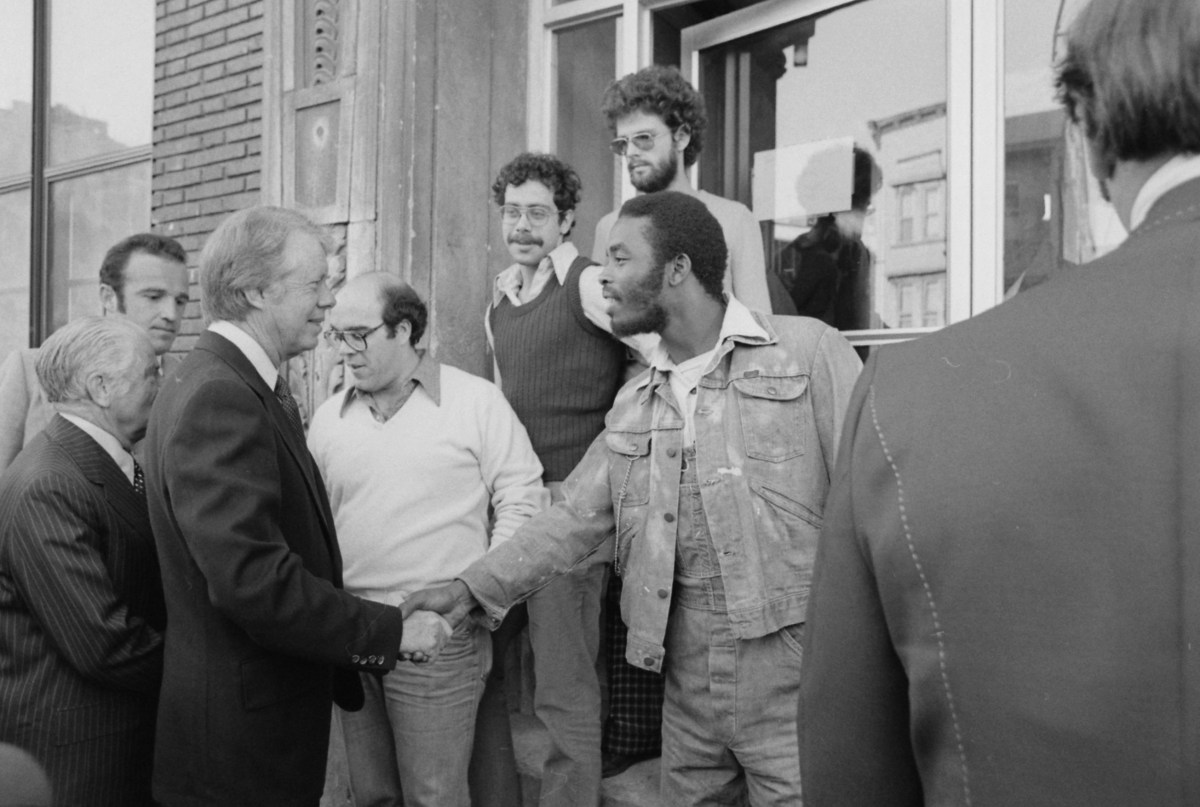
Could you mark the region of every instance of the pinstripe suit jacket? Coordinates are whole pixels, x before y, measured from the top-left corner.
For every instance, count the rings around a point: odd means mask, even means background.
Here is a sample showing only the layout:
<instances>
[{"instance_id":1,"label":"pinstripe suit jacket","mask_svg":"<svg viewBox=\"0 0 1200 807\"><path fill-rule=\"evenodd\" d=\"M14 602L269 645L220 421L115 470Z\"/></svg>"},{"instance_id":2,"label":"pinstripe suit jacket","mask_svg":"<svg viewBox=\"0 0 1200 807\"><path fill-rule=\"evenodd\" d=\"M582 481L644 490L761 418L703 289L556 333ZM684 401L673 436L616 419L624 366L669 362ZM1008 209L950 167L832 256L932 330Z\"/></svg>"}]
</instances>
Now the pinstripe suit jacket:
<instances>
[{"instance_id":1,"label":"pinstripe suit jacket","mask_svg":"<svg viewBox=\"0 0 1200 807\"><path fill-rule=\"evenodd\" d=\"M26 748L45 766L56 793L56 804L135 805L150 803L150 768L157 694L161 676L165 610L155 549L145 505L114 461L89 435L57 415L22 452L0 481L0 740Z\"/></svg>"}]
</instances>

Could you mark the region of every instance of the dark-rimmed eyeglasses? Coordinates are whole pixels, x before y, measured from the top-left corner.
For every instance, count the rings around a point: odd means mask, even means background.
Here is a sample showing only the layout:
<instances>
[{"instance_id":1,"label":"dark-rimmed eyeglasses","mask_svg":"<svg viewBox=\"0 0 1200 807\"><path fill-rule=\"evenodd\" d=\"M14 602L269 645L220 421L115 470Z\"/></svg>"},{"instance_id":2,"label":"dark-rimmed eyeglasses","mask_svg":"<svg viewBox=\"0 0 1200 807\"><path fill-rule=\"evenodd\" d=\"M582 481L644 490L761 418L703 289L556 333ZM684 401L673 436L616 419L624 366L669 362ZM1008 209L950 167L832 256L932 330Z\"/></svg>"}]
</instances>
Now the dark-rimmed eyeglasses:
<instances>
[{"instance_id":1,"label":"dark-rimmed eyeglasses","mask_svg":"<svg viewBox=\"0 0 1200 807\"><path fill-rule=\"evenodd\" d=\"M674 131L660 132L650 132L646 131L636 133L632 135L614 138L610 143L610 148L613 153L619 156L626 156L630 143L640 151L648 151L653 148L657 139L662 136L673 135Z\"/></svg>"},{"instance_id":2,"label":"dark-rimmed eyeglasses","mask_svg":"<svg viewBox=\"0 0 1200 807\"><path fill-rule=\"evenodd\" d=\"M515 225L524 215L532 226L541 226L549 222L552 217L560 214L558 209L537 205L527 207L511 204L503 204L500 209L501 218L506 223Z\"/></svg>"},{"instance_id":3,"label":"dark-rimmed eyeglasses","mask_svg":"<svg viewBox=\"0 0 1200 807\"><path fill-rule=\"evenodd\" d=\"M376 331L383 327L385 323L382 322L369 330L343 331L332 329L325 330L324 337L329 346L336 349L339 343L344 343L351 350L357 352L365 351L368 347L367 338Z\"/></svg>"}]
</instances>

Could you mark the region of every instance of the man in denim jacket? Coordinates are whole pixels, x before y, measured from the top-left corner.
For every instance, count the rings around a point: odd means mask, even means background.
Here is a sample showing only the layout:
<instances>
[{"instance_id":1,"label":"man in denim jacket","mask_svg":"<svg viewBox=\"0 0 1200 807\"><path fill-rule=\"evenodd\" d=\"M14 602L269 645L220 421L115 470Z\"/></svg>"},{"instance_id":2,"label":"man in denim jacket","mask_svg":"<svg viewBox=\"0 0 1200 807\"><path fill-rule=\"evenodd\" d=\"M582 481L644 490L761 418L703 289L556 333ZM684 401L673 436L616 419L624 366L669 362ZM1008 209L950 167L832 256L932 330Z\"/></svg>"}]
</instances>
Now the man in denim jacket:
<instances>
[{"instance_id":1,"label":"man in denim jacket","mask_svg":"<svg viewBox=\"0 0 1200 807\"><path fill-rule=\"evenodd\" d=\"M791 805L800 804L796 713L801 655L800 643L815 550L845 407L860 367L858 357L837 331L814 319L756 314L721 291L727 252L720 226L699 200L670 191L636 197L625 204L609 238L608 264L601 275L616 335L658 332L662 343L650 359L650 370L620 390L602 433L564 483L564 501L529 522L510 540L471 566L450 586L420 595L422 604L460 617L479 604L495 622L513 605L572 568L614 555L616 570L626 578L620 607L630 630L627 657L631 663L666 675L663 723L663 795L668 804L720 804Z\"/></svg>"}]
</instances>

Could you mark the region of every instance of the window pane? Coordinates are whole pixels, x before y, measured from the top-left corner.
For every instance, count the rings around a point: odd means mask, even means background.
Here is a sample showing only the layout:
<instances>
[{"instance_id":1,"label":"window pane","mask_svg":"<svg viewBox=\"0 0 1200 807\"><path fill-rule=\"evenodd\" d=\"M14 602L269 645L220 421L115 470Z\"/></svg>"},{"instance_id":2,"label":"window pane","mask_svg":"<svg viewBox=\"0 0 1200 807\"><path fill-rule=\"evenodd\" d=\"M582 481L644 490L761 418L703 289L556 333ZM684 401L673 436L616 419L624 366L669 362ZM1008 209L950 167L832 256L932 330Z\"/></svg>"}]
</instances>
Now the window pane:
<instances>
[{"instance_id":1,"label":"window pane","mask_svg":"<svg viewBox=\"0 0 1200 807\"><path fill-rule=\"evenodd\" d=\"M1054 52L1060 3L1043 0L1005 0L1005 109L1004 264L1003 292L1005 299L1039 284L1067 266L1085 262L1116 247L1126 234L1111 206L1102 200L1096 182L1091 176L1079 132L1067 125L1066 117L1054 95L1053 64L1062 55ZM1067 10L1083 4L1067 0ZM1070 14L1064 14L1060 24L1068 23Z\"/></svg>"},{"instance_id":2,"label":"window pane","mask_svg":"<svg viewBox=\"0 0 1200 807\"><path fill-rule=\"evenodd\" d=\"M151 0L53 0L50 6L49 91L49 163L55 165L151 143L152 129L155 3Z\"/></svg>"},{"instance_id":3,"label":"window pane","mask_svg":"<svg viewBox=\"0 0 1200 807\"><path fill-rule=\"evenodd\" d=\"M915 274L946 273L944 234L926 235L918 183L944 185L946 174L946 0L862 0L700 51L700 77L710 119L700 162L700 187L749 205L763 226L769 270L777 272L800 312L847 330L901 327L901 306L907 306L903 324L921 325L918 286L893 283L893 279ZM944 293L935 314L944 320Z\"/></svg>"},{"instance_id":4,"label":"window pane","mask_svg":"<svg viewBox=\"0 0 1200 807\"><path fill-rule=\"evenodd\" d=\"M595 223L614 207L614 180L615 162L607 145L612 137L600 108L602 93L615 76L616 18L605 18L555 33L555 70L557 86L556 140L555 149L558 155L578 172L583 185L582 201L576 212L576 225L571 237L583 255L591 254Z\"/></svg>"},{"instance_id":5,"label":"window pane","mask_svg":"<svg viewBox=\"0 0 1200 807\"><path fill-rule=\"evenodd\" d=\"M0 358L13 349L28 346L29 311L30 221L30 191L26 189L0 195L0 254L3 258L0 262Z\"/></svg>"},{"instance_id":6,"label":"window pane","mask_svg":"<svg viewBox=\"0 0 1200 807\"><path fill-rule=\"evenodd\" d=\"M10 0L5 6L4 22L0 26L0 53L5 54L0 60L0 177L30 173L31 150L32 50L32 0Z\"/></svg>"},{"instance_id":7,"label":"window pane","mask_svg":"<svg viewBox=\"0 0 1200 807\"><path fill-rule=\"evenodd\" d=\"M147 162L55 182L50 187L49 263L51 275L51 328L55 329L75 317L99 312L98 281L100 263L106 250L125 236L149 229L151 165Z\"/></svg>"}]
</instances>

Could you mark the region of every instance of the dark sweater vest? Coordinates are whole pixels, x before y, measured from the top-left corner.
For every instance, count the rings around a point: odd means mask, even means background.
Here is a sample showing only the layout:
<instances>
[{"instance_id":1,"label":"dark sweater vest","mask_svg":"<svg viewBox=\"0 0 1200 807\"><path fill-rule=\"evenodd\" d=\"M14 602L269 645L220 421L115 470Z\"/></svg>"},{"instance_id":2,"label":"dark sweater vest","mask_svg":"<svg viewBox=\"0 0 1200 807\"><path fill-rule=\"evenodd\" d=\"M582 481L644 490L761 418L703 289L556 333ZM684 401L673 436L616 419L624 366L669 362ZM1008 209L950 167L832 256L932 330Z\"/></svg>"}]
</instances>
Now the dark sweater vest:
<instances>
[{"instance_id":1,"label":"dark sweater vest","mask_svg":"<svg viewBox=\"0 0 1200 807\"><path fill-rule=\"evenodd\" d=\"M582 255L573 262L562 285L551 278L536 298L516 307L505 297L490 313L495 355L506 397L529 434L534 449L544 467L545 482L562 481L578 463L595 437L604 429L604 419L621 384L626 351L624 345L589 321L583 311L578 284L583 270L594 263Z\"/></svg>"}]
</instances>

